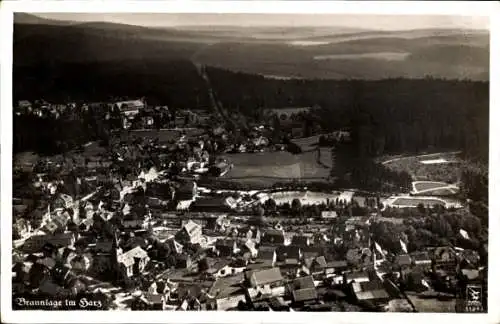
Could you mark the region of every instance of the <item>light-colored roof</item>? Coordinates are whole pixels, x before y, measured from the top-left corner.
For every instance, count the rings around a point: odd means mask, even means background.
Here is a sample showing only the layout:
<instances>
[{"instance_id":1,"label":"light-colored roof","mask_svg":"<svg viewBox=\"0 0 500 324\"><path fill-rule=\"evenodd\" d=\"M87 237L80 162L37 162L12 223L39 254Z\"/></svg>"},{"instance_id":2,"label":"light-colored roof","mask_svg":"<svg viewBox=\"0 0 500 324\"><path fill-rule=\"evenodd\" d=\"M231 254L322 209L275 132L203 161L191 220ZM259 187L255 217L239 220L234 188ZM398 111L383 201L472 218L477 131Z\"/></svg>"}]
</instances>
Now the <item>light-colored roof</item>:
<instances>
[{"instance_id":1,"label":"light-colored roof","mask_svg":"<svg viewBox=\"0 0 500 324\"><path fill-rule=\"evenodd\" d=\"M129 100L131 101L126 101L116 102L116 104L120 110L124 105L126 108L127 109L136 108L140 108L144 107L144 102L141 100Z\"/></svg>"},{"instance_id":2,"label":"light-colored roof","mask_svg":"<svg viewBox=\"0 0 500 324\"><path fill-rule=\"evenodd\" d=\"M264 285L278 281L283 280L281 273L279 268L272 268L270 269L255 271L252 275L253 280L254 278L254 282L257 286Z\"/></svg>"},{"instance_id":3,"label":"light-colored roof","mask_svg":"<svg viewBox=\"0 0 500 324\"><path fill-rule=\"evenodd\" d=\"M126 266L131 266L134 262L134 258L146 258L148 257L147 252L142 249L142 248L138 246L124 253L118 257L118 262L122 263Z\"/></svg>"},{"instance_id":4,"label":"light-colored roof","mask_svg":"<svg viewBox=\"0 0 500 324\"><path fill-rule=\"evenodd\" d=\"M189 220L184 226L184 228L189 235L192 235L193 232L199 230L201 226L200 225L196 223L191 220Z\"/></svg>"}]
</instances>

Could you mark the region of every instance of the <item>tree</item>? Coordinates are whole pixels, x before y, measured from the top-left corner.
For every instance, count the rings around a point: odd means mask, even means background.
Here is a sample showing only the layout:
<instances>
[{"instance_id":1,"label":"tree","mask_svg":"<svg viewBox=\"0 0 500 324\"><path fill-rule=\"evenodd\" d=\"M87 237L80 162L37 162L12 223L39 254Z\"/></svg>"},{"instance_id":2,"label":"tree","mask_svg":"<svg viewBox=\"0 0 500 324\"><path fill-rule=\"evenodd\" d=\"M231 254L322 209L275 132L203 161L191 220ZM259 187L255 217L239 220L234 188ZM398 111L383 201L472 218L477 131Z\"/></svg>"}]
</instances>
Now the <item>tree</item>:
<instances>
[{"instance_id":1,"label":"tree","mask_svg":"<svg viewBox=\"0 0 500 324\"><path fill-rule=\"evenodd\" d=\"M291 209L294 216L298 216L300 214L302 206L301 201L297 198L295 198L292 200Z\"/></svg>"},{"instance_id":2,"label":"tree","mask_svg":"<svg viewBox=\"0 0 500 324\"><path fill-rule=\"evenodd\" d=\"M266 210L269 212L273 212L276 211L277 205L274 199L270 198L266 200L264 205Z\"/></svg>"},{"instance_id":3,"label":"tree","mask_svg":"<svg viewBox=\"0 0 500 324\"><path fill-rule=\"evenodd\" d=\"M209 264L207 259L205 257L198 262L198 270L200 273L204 272L209 269Z\"/></svg>"}]
</instances>

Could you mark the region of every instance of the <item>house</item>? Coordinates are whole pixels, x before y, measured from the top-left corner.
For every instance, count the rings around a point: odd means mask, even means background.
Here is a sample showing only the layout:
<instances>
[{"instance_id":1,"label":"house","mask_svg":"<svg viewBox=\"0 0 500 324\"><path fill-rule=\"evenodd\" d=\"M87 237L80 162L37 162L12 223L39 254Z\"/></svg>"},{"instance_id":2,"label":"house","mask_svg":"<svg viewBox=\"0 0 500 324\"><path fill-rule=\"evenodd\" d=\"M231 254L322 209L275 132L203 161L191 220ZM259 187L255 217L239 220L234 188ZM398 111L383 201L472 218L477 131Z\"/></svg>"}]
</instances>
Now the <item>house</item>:
<instances>
[{"instance_id":1,"label":"house","mask_svg":"<svg viewBox=\"0 0 500 324\"><path fill-rule=\"evenodd\" d=\"M277 259L276 248L271 246L262 246L258 249L256 261L266 266L273 267L274 267L277 261Z\"/></svg>"},{"instance_id":2,"label":"house","mask_svg":"<svg viewBox=\"0 0 500 324\"><path fill-rule=\"evenodd\" d=\"M146 251L145 251L140 247L136 247L124 253L120 253L118 250L117 260L119 269L123 277L129 278L135 275L142 273L146 267L150 259Z\"/></svg>"},{"instance_id":3,"label":"house","mask_svg":"<svg viewBox=\"0 0 500 324\"><path fill-rule=\"evenodd\" d=\"M326 277L333 276L331 275L337 274L341 274L347 270L348 270L349 266L347 261L345 260L334 260L329 262L328 261L325 269L325 273Z\"/></svg>"},{"instance_id":4,"label":"house","mask_svg":"<svg viewBox=\"0 0 500 324\"><path fill-rule=\"evenodd\" d=\"M198 188L196 182L192 181L187 181L183 183L175 190L174 196L175 195L175 200L192 200L196 198L198 194Z\"/></svg>"},{"instance_id":5,"label":"house","mask_svg":"<svg viewBox=\"0 0 500 324\"><path fill-rule=\"evenodd\" d=\"M402 254L404 255L398 255L394 258L394 262L398 267L403 268L407 268L411 266L412 262L410 255L406 254Z\"/></svg>"},{"instance_id":6,"label":"house","mask_svg":"<svg viewBox=\"0 0 500 324\"><path fill-rule=\"evenodd\" d=\"M322 274L326 274L327 264L326 260L324 256L317 256L319 257L308 258L304 258L304 262L305 266L309 269L310 273L314 275Z\"/></svg>"},{"instance_id":7,"label":"house","mask_svg":"<svg viewBox=\"0 0 500 324\"><path fill-rule=\"evenodd\" d=\"M258 270L244 273L246 278L247 278L249 286L253 288L262 287L269 287L271 288L283 286L284 288L283 278L279 269L280 268L269 268L271 269Z\"/></svg>"},{"instance_id":8,"label":"house","mask_svg":"<svg viewBox=\"0 0 500 324\"><path fill-rule=\"evenodd\" d=\"M308 246L312 244L312 240L310 237L306 236L298 235L296 235L292 237L291 245L302 247Z\"/></svg>"},{"instance_id":9,"label":"house","mask_svg":"<svg viewBox=\"0 0 500 324\"><path fill-rule=\"evenodd\" d=\"M245 294L237 294L237 295L220 298L216 298L215 301L215 310L221 311L225 311L233 309L237 309L238 306L243 303L246 303L246 298Z\"/></svg>"},{"instance_id":10,"label":"house","mask_svg":"<svg viewBox=\"0 0 500 324\"><path fill-rule=\"evenodd\" d=\"M372 258L372 252L367 248L362 249L360 248L355 248L353 249L349 249L346 254L346 259L349 264L356 266L371 263L372 261L371 256Z\"/></svg>"},{"instance_id":11,"label":"house","mask_svg":"<svg viewBox=\"0 0 500 324\"><path fill-rule=\"evenodd\" d=\"M76 255L68 261L71 268L76 273L84 273L90 269L91 263L91 258L87 255Z\"/></svg>"},{"instance_id":12,"label":"house","mask_svg":"<svg viewBox=\"0 0 500 324\"><path fill-rule=\"evenodd\" d=\"M122 222L121 222L124 229L127 230L133 230L143 228L144 220L144 219L140 217L137 213L133 212L131 212L123 216Z\"/></svg>"},{"instance_id":13,"label":"house","mask_svg":"<svg viewBox=\"0 0 500 324\"><path fill-rule=\"evenodd\" d=\"M115 103L113 108L118 109L121 113L127 117L136 115L146 107L145 101L141 99L139 100L121 101Z\"/></svg>"},{"instance_id":14,"label":"house","mask_svg":"<svg viewBox=\"0 0 500 324\"><path fill-rule=\"evenodd\" d=\"M238 252L238 249L236 240L232 239L218 239L215 244L215 247L219 257L229 257Z\"/></svg>"},{"instance_id":15,"label":"house","mask_svg":"<svg viewBox=\"0 0 500 324\"><path fill-rule=\"evenodd\" d=\"M314 258L323 255L327 252L322 246L318 246L316 243L314 246L310 245L311 246L300 246L301 254L302 257L305 261L305 259Z\"/></svg>"},{"instance_id":16,"label":"house","mask_svg":"<svg viewBox=\"0 0 500 324\"><path fill-rule=\"evenodd\" d=\"M258 254L258 249L256 248L256 244L255 242L251 240L247 240L244 245L243 244L242 251L243 253L247 252L250 254L250 258L256 258Z\"/></svg>"},{"instance_id":17,"label":"house","mask_svg":"<svg viewBox=\"0 0 500 324\"><path fill-rule=\"evenodd\" d=\"M429 268L430 269L432 265L432 260L428 253L425 251L422 251L418 252L414 252L410 254L412 260L412 264L419 267Z\"/></svg>"},{"instance_id":18,"label":"house","mask_svg":"<svg viewBox=\"0 0 500 324\"><path fill-rule=\"evenodd\" d=\"M382 282L378 280L373 281L359 282L352 282L350 285L350 289L356 301L360 303L367 302L371 303L373 305L387 304L391 298L390 297Z\"/></svg>"},{"instance_id":19,"label":"house","mask_svg":"<svg viewBox=\"0 0 500 324\"><path fill-rule=\"evenodd\" d=\"M166 304L167 296L160 294L156 294L148 292L144 292L139 297L135 298L131 305L131 310L166 310Z\"/></svg>"},{"instance_id":20,"label":"house","mask_svg":"<svg viewBox=\"0 0 500 324\"><path fill-rule=\"evenodd\" d=\"M280 230L270 229L266 229L261 235L261 240L260 244L263 245L283 245L285 242L284 232Z\"/></svg>"},{"instance_id":21,"label":"house","mask_svg":"<svg viewBox=\"0 0 500 324\"><path fill-rule=\"evenodd\" d=\"M175 236L175 240L181 244L185 245L186 244L194 244L199 243L202 239L202 227L198 224L192 221L188 221L182 228L179 232L177 232Z\"/></svg>"},{"instance_id":22,"label":"house","mask_svg":"<svg viewBox=\"0 0 500 324\"><path fill-rule=\"evenodd\" d=\"M222 262L217 262L213 265L210 268L207 272L211 274L215 279L226 277L233 276L237 274L242 273L244 272L246 268L244 265L240 266L238 266L221 261Z\"/></svg>"},{"instance_id":23,"label":"house","mask_svg":"<svg viewBox=\"0 0 500 324\"><path fill-rule=\"evenodd\" d=\"M296 246L288 245L290 246L281 245L277 247L276 251L277 261L285 265L289 265L291 266L298 265L300 264L301 256L301 251L300 247Z\"/></svg>"},{"instance_id":24,"label":"house","mask_svg":"<svg viewBox=\"0 0 500 324\"><path fill-rule=\"evenodd\" d=\"M441 247L437 247L433 252L433 268L435 272L441 270L447 272L455 272L458 261L454 249L448 246Z\"/></svg>"},{"instance_id":25,"label":"house","mask_svg":"<svg viewBox=\"0 0 500 324\"><path fill-rule=\"evenodd\" d=\"M20 100L19 102L18 100L18 105L17 107L19 112L24 113L22 114L30 112L32 109L32 104L30 101L26 100Z\"/></svg>"},{"instance_id":26,"label":"house","mask_svg":"<svg viewBox=\"0 0 500 324\"><path fill-rule=\"evenodd\" d=\"M368 272L366 271L355 271L357 272L353 272L345 273L343 275L344 280L344 284L349 284L353 282L359 283L363 282L367 282L370 281L370 277Z\"/></svg>"},{"instance_id":27,"label":"house","mask_svg":"<svg viewBox=\"0 0 500 324\"><path fill-rule=\"evenodd\" d=\"M200 198L196 200L189 206L189 210L195 212L212 212L227 213L232 211L233 207L233 199L230 197L203 197L205 198Z\"/></svg>"},{"instance_id":28,"label":"house","mask_svg":"<svg viewBox=\"0 0 500 324\"><path fill-rule=\"evenodd\" d=\"M190 255L186 254L181 254L176 256L176 268L183 269L190 269L194 264L194 263Z\"/></svg>"},{"instance_id":29,"label":"house","mask_svg":"<svg viewBox=\"0 0 500 324\"><path fill-rule=\"evenodd\" d=\"M249 230L243 231L243 234L246 236L247 240L252 240L257 244L259 244L261 240L261 233L259 229L254 227L251 227L247 229Z\"/></svg>"},{"instance_id":30,"label":"house","mask_svg":"<svg viewBox=\"0 0 500 324\"><path fill-rule=\"evenodd\" d=\"M28 238L25 242L22 248L25 253L30 253L39 252L43 246L47 243L49 243L56 247L64 247L73 246L76 240L75 233L67 232L65 233L55 234L35 235Z\"/></svg>"},{"instance_id":31,"label":"house","mask_svg":"<svg viewBox=\"0 0 500 324\"><path fill-rule=\"evenodd\" d=\"M309 288L315 288L314 280L312 276L304 276L306 277L302 277L294 279L289 285L289 291L291 292L295 290L297 290Z\"/></svg>"},{"instance_id":32,"label":"house","mask_svg":"<svg viewBox=\"0 0 500 324\"><path fill-rule=\"evenodd\" d=\"M336 211L322 211L321 214L321 219L328 220L336 218L338 216Z\"/></svg>"},{"instance_id":33,"label":"house","mask_svg":"<svg viewBox=\"0 0 500 324\"><path fill-rule=\"evenodd\" d=\"M166 243L170 250L177 254L182 254L183 250L183 245L176 241L175 238L169 238L171 239L167 239L165 243Z\"/></svg>"}]
</instances>

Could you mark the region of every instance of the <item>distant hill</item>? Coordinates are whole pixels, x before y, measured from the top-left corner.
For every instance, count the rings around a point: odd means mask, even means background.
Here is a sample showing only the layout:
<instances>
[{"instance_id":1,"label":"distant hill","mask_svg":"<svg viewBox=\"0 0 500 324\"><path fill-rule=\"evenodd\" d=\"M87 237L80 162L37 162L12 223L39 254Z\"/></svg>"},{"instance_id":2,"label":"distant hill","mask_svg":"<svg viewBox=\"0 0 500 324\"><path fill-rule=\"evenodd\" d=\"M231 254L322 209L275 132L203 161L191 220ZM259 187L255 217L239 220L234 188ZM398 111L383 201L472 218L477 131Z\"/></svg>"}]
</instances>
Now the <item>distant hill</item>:
<instances>
[{"instance_id":1,"label":"distant hill","mask_svg":"<svg viewBox=\"0 0 500 324\"><path fill-rule=\"evenodd\" d=\"M56 20L48 19L37 16L33 14L18 12L19 13L14 13L14 23L17 24L30 24L51 25L70 25L76 23L71 21Z\"/></svg>"},{"instance_id":2,"label":"distant hill","mask_svg":"<svg viewBox=\"0 0 500 324\"><path fill-rule=\"evenodd\" d=\"M184 26L173 28L156 28L101 22L78 23L50 20L27 14L16 13L14 20L14 66L53 65L75 62L113 62L131 60L189 60L198 63L230 70L262 75L271 78L344 79L378 79L399 77L410 78L423 78L429 76L452 79L489 80L489 33L484 31L449 29L429 29L406 31L371 31L337 27L254 27L220 26Z\"/></svg>"}]
</instances>

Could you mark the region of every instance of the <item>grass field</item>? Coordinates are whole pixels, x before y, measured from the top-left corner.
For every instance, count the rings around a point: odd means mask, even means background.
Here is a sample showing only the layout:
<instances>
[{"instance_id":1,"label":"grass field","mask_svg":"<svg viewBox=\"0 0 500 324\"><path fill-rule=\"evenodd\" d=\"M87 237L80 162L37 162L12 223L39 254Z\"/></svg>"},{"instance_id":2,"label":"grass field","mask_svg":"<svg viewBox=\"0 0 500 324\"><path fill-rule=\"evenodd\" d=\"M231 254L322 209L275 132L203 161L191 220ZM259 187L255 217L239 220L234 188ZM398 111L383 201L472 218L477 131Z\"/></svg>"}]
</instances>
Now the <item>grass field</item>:
<instances>
[{"instance_id":1,"label":"grass field","mask_svg":"<svg viewBox=\"0 0 500 324\"><path fill-rule=\"evenodd\" d=\"M328 178L330 174L331 164L327 165L318 163L315 152L308 152L296 155L286 152L267 152L263 153L247 153L227 155L222 156L235 166L230 171L224 175L224 179L232 179L247 182L257 181L262 182L274 182L290 180L319 180Z\"/></svg>"},{"instance_id":2,"label":"grass field","mask_svg":"<svg viewBox=\"0 0 500 324\"><path fill-rule=\"evenodd\" d=\"M417 191L420 191L445 187L449 186L448 185L448 184L443 182L423 181L413 182L414 189Z\"/></svg>"},{"instance_id":3,"label":"grass field","mask_svg":"<svg viewBox=\"0 0 500 324\"><path fill-rule=\"evenodd\" d=\"M444 182L424 181L416 181L412 183L413 187L413 194L417 195L438 196L446 196L453 195L457 194L459 189L458 187Z\"/></svg>"},{"instance_id":4,"label":"grass field","mask_svg":"<svg viewBox=\"0 0 500 324\"><path fill-rule=\"evenodd\" d=\"M461 164L457 157L456 151L451 153L442 153L418 156L404 157L387 157L383 164L390 169L398 172L405 171L409 173L415 181L425 181L438 182L453 183L457 182L460 172ZM449 163L425 164L421 161L434 160L437 159L452 160L458 163Z\"/></svg>"}]
</instances>

